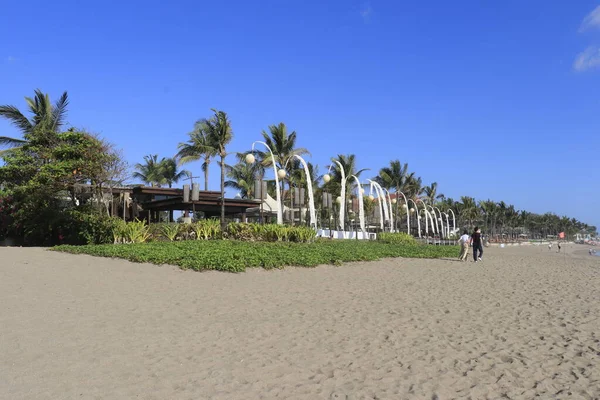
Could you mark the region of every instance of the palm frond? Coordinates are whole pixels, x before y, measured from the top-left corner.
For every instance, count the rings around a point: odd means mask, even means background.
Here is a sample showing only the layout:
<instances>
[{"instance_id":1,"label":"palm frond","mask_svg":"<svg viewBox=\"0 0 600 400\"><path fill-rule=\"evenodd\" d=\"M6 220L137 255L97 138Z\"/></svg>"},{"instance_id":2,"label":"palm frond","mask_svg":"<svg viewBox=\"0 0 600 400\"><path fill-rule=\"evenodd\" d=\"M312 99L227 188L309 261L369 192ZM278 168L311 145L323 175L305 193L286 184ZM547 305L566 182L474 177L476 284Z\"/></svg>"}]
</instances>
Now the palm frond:
<instances>
[{"instance_id":1,"label":"palm frond","mask_svg":"<svg viewBox=\"0 0 600 400\"><path fill-rule=\"evenodd\" d=\"M51 130L54 131L58 130L63 124L66 116L67 111L67 107L69 103L68 96L66 90L62 95L56 102L51 112L52 118L52 125Z\"/></svg>"},{"instance_id":2,"label":"palm frond","mask_svg":"<svg viewBox=\"0 0 600 400\"><path fill-rule=\"evenodd\" d=\"M15 107L10 105L0 106L0 116L8 120L15 126L20 130L23 135L29 134L33 130L33 126L31 122Z\"/></svg>"},{"instance_id":3,"label":"palm frond","mask_svg":"<svg viewBox=\"0 0 600 400\"><path fill-rule=\"evenodd\" d=\"M25 140L8 137L2 136L0 136L0 146L6 146L13 147L21 145L27 143L27 141Z\"/></svg>"}]
</instances>

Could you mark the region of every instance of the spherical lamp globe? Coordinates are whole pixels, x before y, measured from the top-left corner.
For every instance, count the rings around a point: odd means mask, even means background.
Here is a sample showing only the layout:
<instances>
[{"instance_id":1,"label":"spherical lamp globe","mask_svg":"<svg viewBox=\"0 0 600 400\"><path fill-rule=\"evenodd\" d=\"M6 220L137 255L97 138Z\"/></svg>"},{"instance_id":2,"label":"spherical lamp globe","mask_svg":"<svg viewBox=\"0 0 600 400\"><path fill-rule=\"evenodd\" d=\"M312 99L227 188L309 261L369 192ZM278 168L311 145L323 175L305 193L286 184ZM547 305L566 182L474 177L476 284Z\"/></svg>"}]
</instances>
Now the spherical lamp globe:
<instances>
[{"instance_id":1,"label":"spherical lamp globe","mask_svg":"<svg viewBox=\"0 0 600 400\"><path fill-rule=\"evenodd\" d=\"M365 189L364 188L360 188L360 193L363 194L365 193Z\"/></svg>"},{"instance_id":2,"label":"spherical lamp globe","mask_svg":"<svg viewBox=\"0 0 600 400\"><path fill-rule=\"evenodd\" d=\"M341 204L342 200L342 199L339 195L336 199L336 203L339 204Z\"/></svg>"},{"instance_id":3,"label":"spherical lamp globe","mask_svg":"<svg viewBox=\"0 0 600 400\"><path fill-rule=\"evenodd\" d=\"M369 195L368 198L370 201L374 201L374 199L375 199L373 195Z\"/></svg>"},{"instance_id":4,"label":"spherical lamp globe","mask_svg":"<svg viewBox=\"0 0 600 400\"><path fill-rule=\"evenodd\" d=\"M397 199L393 198L395 199L392 199L392 204L396 204L397 203Z\"/></svg>"},{"instance_id":5,"label":"spherical lamp globe","mask_svg":"<svg viewBox=\"0 0 600 400\"><path fill-rule=\"evenodd\" d=\"M326 183L330 182L331 178L332 177L328 174L325 174L323 177L323 181Z\"/></svg>"},{"instance_id":6,"label":"spherical lamp globe","mask_svg":"<svg viewBox=\"0 0 600 400\"><path fill-rule=\"evenodd\" d=\"M407 204L404 204L403 207L406 211L408 208Z\"/></svg>"},{"instance_id":7,"label":"spherical lamp globe","mask_svg":"<svg viewBox=\"0 0 600 400\"><path fill-rule=\"evenodd\" d=\"M414 208L410 208L410 212L413 213L415 212L415 209Z\"/></svg>"},{"instance_id":8,"label":"spherical lamp globe","mask_svg":"<svg viewBox=\"0 0 600 400\"><path fill-rule=\"evenodd\" d=\"M283 169L279 169L277 173L277 174L280 179L284 179L285 178L287 174L285 170Z\"/></svg>"},{"instance_id":9,"label":"spherical lamp globe","mask_svg":"<svg viewBox=\"0 0 600 400\"><path fill-rule=\"evenodd\" d=\"M255 161L255 156L252 154L250 153L246 155L245 158L246 163L251 164L253 164Z\"/></svg>"}]
</instances>

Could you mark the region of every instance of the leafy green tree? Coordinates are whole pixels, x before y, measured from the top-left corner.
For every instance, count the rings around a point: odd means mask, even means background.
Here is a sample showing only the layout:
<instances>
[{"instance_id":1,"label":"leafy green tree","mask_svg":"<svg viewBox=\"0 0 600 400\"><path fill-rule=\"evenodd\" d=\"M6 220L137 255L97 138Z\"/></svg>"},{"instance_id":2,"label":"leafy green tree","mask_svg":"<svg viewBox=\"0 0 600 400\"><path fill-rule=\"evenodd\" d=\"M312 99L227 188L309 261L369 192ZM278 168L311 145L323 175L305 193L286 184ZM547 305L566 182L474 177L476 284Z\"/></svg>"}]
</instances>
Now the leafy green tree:
<instances>
[{"instance_id":1,"label":"leafy green tree","mask_svg":"<svg viewBox=\"0 0 600 400\"><path fill-rule=\"evenodd\" d=\"M0 181L11 198L15 211L12 216L11 233L24 239L25 244L49 245L58 241L59 236L69 233L68 224L69 210L84 208L98 210L97 204L101 204L101 198L92 198L93 202L87 205L81 204L76 197L75 187L79 184L92 184L101 180L103 166L111 155L104 152L103 143L88 133L72 129L66 132L56 133L48 132L44 135L32 135L26 143L3 155L4 164L0 169Z\"/></svg>"}]
</instances>

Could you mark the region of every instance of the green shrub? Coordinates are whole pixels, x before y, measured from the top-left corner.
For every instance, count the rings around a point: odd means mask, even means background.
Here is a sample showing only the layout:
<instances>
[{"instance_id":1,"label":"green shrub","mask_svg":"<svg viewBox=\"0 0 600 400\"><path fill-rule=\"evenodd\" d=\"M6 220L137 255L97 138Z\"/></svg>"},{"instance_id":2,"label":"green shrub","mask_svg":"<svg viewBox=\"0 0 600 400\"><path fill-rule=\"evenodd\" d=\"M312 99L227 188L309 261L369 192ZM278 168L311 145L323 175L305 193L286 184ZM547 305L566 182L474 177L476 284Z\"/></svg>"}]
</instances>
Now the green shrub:
<instances>
[{"instance_id":1,"label":"green shrub","mask_svg":"<svg viewBox=\"0 0 600 400\"><path fill-rule=\"evenodd\" d=\"M119 226L117 232L117 243L124 243L128 244L137 243L143 243L147 241L151 236L150 229L145 220L136 220L135 221L126 223Z\"/></svg>"},{"instance_id":2,"label":"green shrub","mask_svg":"<svg viewBox=\"0 0 600 400\"><path fill-rule=\"evenodd\" d=\"M219 221L215 219L204 219L191 224L191 228L195 236L196 240L205 240L216 239L220 238L221 227Z\"/></svg>"},{"instance_id":3,"label":"green shrub","mask_svg":"<svg viewBox=\"0 0 600 400\"><path fill-rule=\"evenodd\" d=\"M163 238L169 241L174 241L176 238L179 232L179 224L173 223L166 223L168 224L163 224L161 227L161 233Z\"/></svg>"},{"instance_id":4,"label":"green shrub","mask_svg":"<svg viewBox=\"0 0 600 400\"><path fill-rule=\"evenodd\" d=\"M416 245L417 241L410 235L406 233L396 232L394 233L384 232L377 234L377 240L384 243L394 244L409 245Z\"/></svg>"},{"instance_id":5,"label":"green shrub","mask_svg":"<svg viewBox=\"0 0 600 400\"><path fill-rule=\"evenodd\" d=\"M85 210L72 210L66 213L64 219L59 224L59 230L64 233L63 241L72 244L106 244L114 242L114 233L123 222L120 218L112 217L98 211L83 209Z\"/></svg>"},{"instance_id":6,"label":"green shrub","mask_svg":"<svg viewBox=\"0 0 600 400\"><path fill-rule=\"evenodd\" d=\"M53 249L55 250L78 254L88 254L97 256L121 258L136 262L177 265L184 269L203 270L217 270L239 272L251 267L278 268L291 265L312 267L321 264L330 264L339 265L346 262L357 261L369 261L392 257L429 258L451 257L455 258L458 252L457 246L400 245L378 241L330 240L319 240L312 243L266 242L246 242L231 240L215 240L200 243L196 241L158 242L124 245L72 246L60 246Z\"/></svg>"}]
</instances>

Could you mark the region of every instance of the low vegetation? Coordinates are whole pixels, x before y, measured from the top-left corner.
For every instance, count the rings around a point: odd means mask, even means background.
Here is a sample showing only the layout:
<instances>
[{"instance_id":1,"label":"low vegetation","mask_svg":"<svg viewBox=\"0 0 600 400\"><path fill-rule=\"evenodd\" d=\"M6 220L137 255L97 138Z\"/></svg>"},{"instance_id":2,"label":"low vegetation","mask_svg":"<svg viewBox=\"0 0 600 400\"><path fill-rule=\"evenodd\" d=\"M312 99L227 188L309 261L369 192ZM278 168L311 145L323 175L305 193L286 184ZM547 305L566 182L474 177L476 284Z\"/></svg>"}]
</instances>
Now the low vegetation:
<instances>
[{"instance_id":1,"label":"low vegetation","mask_svg":"<svg viewBox=\"0 0 600 400\"><path fill-rule=\"evenodd\" d=\"M253 242L233 240L223 240L205 241L190 240L175 242L157 242L109 245L57 246L52 250L78 254L86 254L95 256L120 258L135 262L144 262L156 264L169 264L178 266L183 269L204 270L217 270L233 272L241 272L247 268L260 267L268 269L289 266L301 266L312 267L322 264L330 264L339 265L344 262L361 261L372 261L390 257L425 258L457 257L458 248L453 246L400 245L378 241L353 241L318 240L312 243L274 242Z\"/></svg>"}]
</instances>

